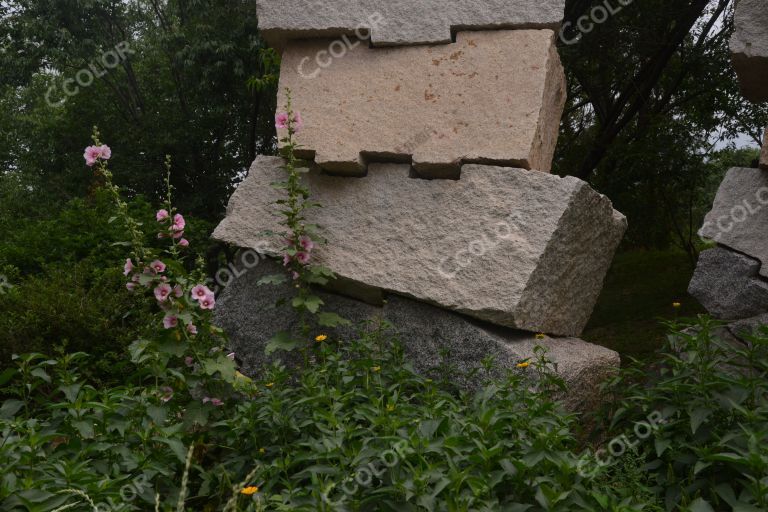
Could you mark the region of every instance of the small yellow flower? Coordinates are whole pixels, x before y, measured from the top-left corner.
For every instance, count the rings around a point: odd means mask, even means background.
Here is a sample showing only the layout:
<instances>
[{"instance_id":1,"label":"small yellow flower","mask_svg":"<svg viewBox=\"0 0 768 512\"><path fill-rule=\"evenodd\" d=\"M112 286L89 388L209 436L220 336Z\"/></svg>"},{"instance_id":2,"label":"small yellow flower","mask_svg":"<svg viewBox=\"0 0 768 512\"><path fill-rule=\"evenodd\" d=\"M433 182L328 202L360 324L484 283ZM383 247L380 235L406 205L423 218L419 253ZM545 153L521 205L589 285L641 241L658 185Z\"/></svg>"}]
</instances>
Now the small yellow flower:
<instances>
[{"instance_id":1,"label":"small yellow flower","mask_svg":"<svg viewBox=\"0 0 768 512\"><path fill-rule=\"evenodd\" d=\"M241 494L249 496L259 492L259 488L256 486L248 486L250 487L246 487L240 491Z\"/></svg>"},{"instance_id":2,"label":"small yellow flower","mask_svg":"<svg viewBox=\"0 0 768 512\"><path fill-rule=\"evenodd\" d=\"M541 340L545 339L546 337L547 336L543 333L537 333L535 336L536 339Z\"/></svg>"},{"instance_id":3,"label":"small yellow flower","mask_svg":"<svg viewBox=\"0 0 768 512\"><path fill-rule=\"evenodd\" d=\"M264 454L266 452L265 447L264 449L263 447L259 449L259 453L262 454Z\"/></svg>"},{"instance_id":4,"label":"small yellow flower","mask_svg":"<svg viewBox=\"0 0 768 512\"><path fill-rule=\"evenodd\" d=\"M315 339L316 342L321 342L326 341L328 337L327 336L327 335L322 334L324 335L318 335Z\"/></svg>"},{"instance_id":5,"label":"small yellow flower","mask_svg":"<svg viewBox=\"0 0 768 512\"><path fill-rule=\"evenodd\" d=\"M673 302L672 306L676 309L678 309L683 305L679 302Z\"/></svg>"},{"instance_id":6,"label":"small yellow flower","mask_svg":"<svg viewBox=\"0 0 768 512\"><path fill-rule=\"evenodd\" d=\"M269 382L271 383L267 383L264 385L268 388L272 388L274 386L274 382Z\"/></svg>"},{"instance_id":7,"label":"small yellow flower","mask_svg":"<svg viewBox=\"0 0 768 512\"><path fill-rule=\"evenodd\" d=\"M389 412L393 412L395 409L395 405L391 404L389 404L386 406L386 410Z\"/></svg>"},{"instance_id":8,"label":"small yellow flower","mask_svg":"<svg viewBox=\"0 0 768 512\"><path fill-rule=\"evenodd\" d=\"M381 371L381 367L379 366L374 366L373 368L372 366L372 371L375 372L379 372Z\"/></svg>"},{"instance_id":9,"label":"small yellow flower","mask_svg":"<svg viewBox=\"0 0 768 512\"><path fill-rule=\"evenodd\" d=\"M529 362L523 362L518 364L517 363L517 368L523 368L521 369L527 368L531 365L530 364Z\"/></svg>"}]
</instances>

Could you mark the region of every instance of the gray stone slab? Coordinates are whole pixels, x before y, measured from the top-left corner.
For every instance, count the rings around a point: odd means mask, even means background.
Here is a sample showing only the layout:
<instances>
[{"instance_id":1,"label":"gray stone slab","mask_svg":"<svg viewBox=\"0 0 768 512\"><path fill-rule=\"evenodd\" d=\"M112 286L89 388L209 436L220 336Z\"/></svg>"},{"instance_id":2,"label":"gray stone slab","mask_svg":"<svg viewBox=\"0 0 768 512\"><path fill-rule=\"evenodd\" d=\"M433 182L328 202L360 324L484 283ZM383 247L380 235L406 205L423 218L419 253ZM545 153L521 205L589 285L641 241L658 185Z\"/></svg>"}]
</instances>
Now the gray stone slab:
<instances>
[{"instance_id":1,"label":"gray stone slab","mask_svg":"<svg viewBox=\"0 0 768 512\"><path fill-rule=\"evenodd\" d=\"M761 265L760 274L768 278L768 238L766 230L768 225L768 173L762 170L753 168L732 168L727 173L717 192L712 209L705 218L705 222L699 232L700 235L760 261Z\"/></svg>"},{"instance_id":2,"label":"gray stone slab","mask_svg":"<svg viewBox=\"0 0 768 512\"><path fill-rule=\"evenodd\" d=\"M616 249L626 228L626 219L612 208L611 202L574 177L562 178L541 172L476 165L464 165L460 181L411 179L408 164L372 164L365 178L326 176L314 170L305 175L313 198L324 206L313 211L309 220L320 225L329 242L315 251L317 260L349 282L394 292L504 326L571 337L580 334L591 314ZM284 178L281 158L260 156L230 201L226 219L215 229L214 238L240 247L266 250L276 256L280 249L277 238L264 237L264 231L282 232L275 202L281 195L269 184Z\"/></svg>"},{"instance_id":3,"label":"gray stone slab","mask_svg":"<svg viewBox=\"0 0 768 512\"><path fill-rule=\"evenodd\" d=\"M734 22L735 28L730 44L733 64L738 75L742 92L746 98L754 102L763 102L768 101L768 6L765 0L737 0Z\"/></svg>"},{"instance_id":4,"label":"gray stone slab","mask_svg":"<svg viewBox=\"0 0 768 512\"><path fill-rule=\"evenodd\" d=\"M759 276L760 263L756 260L724 248L719 247L701 252L697 267L689 287L689 293L697 299L714 317L725 320L735 320L748 318L768 312L768 282Z\"/></svg>"},{"instance_id":5,"label":"gray stone slab","mask_svg":"<svg viewBox=\"0 0 768 512\"><path fill-rule=\"evenodd\" d=\"M274 47L282 49L288 40L322 37L336 37L369 31L373 46L409 45L451 42L452 30L464 30L542 28L558 29L564 15L564 0L386 0L257 0L257 12L261 35Z\"/></svg>"},{"instance_id":6,"label":"gray stone slab","mask_svg":"<svg viewBox=\"0 0 768 512\"><path fill-rule=\"evenodd\" d=\"M603 398L598 391L599 383L614 374L620 366L619 355L611 350L574 338L553 338L537 339L530 333L494 327L436 307L394 295L388 297L383 307L372 306L349 298L321 291L326 310L335 312L353 322L353 326L331 330L325 329L313 331L313 336L321 332L341 340L357 336L367 321L370 329L379 325L379 318L393 325L390 332L402 342L408 359L419 373L436 378L445 377L444 368L452 368L455 385L468 390L476 389L487 377L500 378L509 370L518 370L516 364L536 358L535 349L540 346L548 350L547 357L557 364L557 370L568 386L568 391L561 397L570 410L590 410ZM260 264L245 271L228 285L217 299L216 321L228 334L230 348L236 352L246 374L254 375L277 358L288 364L294 364L299 355L282 352L267 356L264 349L268 341L278 331L298 332L299 322L289 306L275 307L276 302L290 298L292 290L284 285L256 285L262 276L285 271L280 265L266 258ZM482 368L484 359L492 355L494 362L490 377Z\"/></svg>"}]
</instances>

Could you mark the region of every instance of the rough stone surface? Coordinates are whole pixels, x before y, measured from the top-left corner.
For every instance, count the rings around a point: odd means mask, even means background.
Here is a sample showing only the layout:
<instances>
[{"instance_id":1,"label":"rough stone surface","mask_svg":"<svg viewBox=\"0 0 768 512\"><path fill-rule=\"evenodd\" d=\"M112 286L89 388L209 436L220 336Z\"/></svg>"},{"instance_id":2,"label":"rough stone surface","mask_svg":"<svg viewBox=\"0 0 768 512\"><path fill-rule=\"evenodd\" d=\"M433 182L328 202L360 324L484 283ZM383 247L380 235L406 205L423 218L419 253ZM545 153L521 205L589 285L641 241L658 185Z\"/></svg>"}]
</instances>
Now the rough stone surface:
<instances>
[{"instance_id":1,"label":"rough stone surface","mask_svg":"<svg viewBox=\"0 0 768 512\"><path fill-rule=\"evenodd\" d=\"M558 372L568 385L568 391L562 398L571 410L591 410L602 398L597 390L599 383L613 374L621 364L618 354L608 349L573 338L547 338L539 340L529 333L489 326L454 313L399 296L389 296L383 307L372 306L355 300L325 292L319 292L325 303L326 310L335 312L352 321L354 325L327 332L342 339L358 334L363 323L380 318L392 324L396 335L403 345L408 358L418 372L434 377L445 366L456 369L455 381L458 386L470 390L477 387L479 377L472 374L487 356L493 356L495 364L492 376L499 377L522 361L535 358L534 350L538 345L548 349L547 357L556 363ZM257 374L262 367L277 357L290 364L290 355L283 353L266 356L265 347L270 337L279 331L295 331L299 322L288 306L276 307L275 302L292 296L287 286L257 286L258 280L265 275L283 272L282 266L267 258L229 285L217 300L216 321L229 335L231 349L237 353L246 373Z\"/></svg>"},{"instance_id":2,"label":"rough stone surface","mask_svg":"<svg viewBox=\"0 0 768 512\"><path fill-rule=\"evenodd\" d=\"M460 32L455 44L432 46L373 49L360 44L322 69L313 59L329 46L328 40L297 41L288 45L282 60L278 105L286 105L286 88L291 90L294 107L301 112L305 125L296 139L304 148L301 155L334 174L363 175L368 161L412 161L415 170L426 177L457 177L461 163L480 163L550 171L566 95L564 72L554 43L554 33L549 30L523 30L517 31Z\"/></svg>"},{"instance_id":3,"label":"rough stone surface","mask_svg":"<svg viewBox=\"0 0 768 512\"><path fill-rule=\"evenodd\" d=\"M373 46L404 45L451 42L452 30L462 30L544 28L557 29L563 19L565 0L384 0L257 0L257 12L261 34L272 46L283 48L287 40L352 35L363 29L369 30Z\"/></svg>"},{"instance_id":4,"label":"rough stone surface","mask_svg":"<svg viewBox=\"0 0 768 512\"><path fill-rule=\"evenodd\" d=\"M768 173L756 168L732 168L727 173L717 193L712 210L707 214L703 227L699 230L700 235L760 261L762 265L760 271L761 276L768 277L768 237L765 230L768 225Z\"/></svg>"},{"instance_id":5,"label":"rough stone surface","mask_svg":"<svg viewBox=\"0 0 768 512\"><path fill-rule=\"evenodd\" d=\"M727 327L731 334L740 340L746 342L745 336L758 334L761 328L768 325L768 311L764 313L750 318L739 320L728 325Z\"/></svg>"},{"instance_id":6,"label":"rough stone surface","mask_svg":"<svg viewBox=\"0 0 768 512\"><path fill-rule=\"evenodd\" d=\"M320 225L329 243L316 250L317 259L347 281L402 294L503 326L566 336L579 335L590 316L616 248L626 228L626 219L612 208L610 201L574 177L563 178L540 172L475 165L464 166L460 181L410 179L408 164L373 164L365 178L348 178L324 175L315 169L306 174L313 198L324 206L311 212L311 220ZM258 157L250 173L231 198L226 219L215 229L214 238L245 248L251 248L277 255L277 238L264 238L264 230L281 231L274 203L280 193L268 185L284 178L281 158Z\"/></svg>"},{"instance_id":7,"label":"rough stone surface","mask_svg":"<svg viewBox=\"0 0 768 512\"><path fill-rule=\"evenodd\" d=\"M701 253L697 267L689 287L689 293L697 299L714 317L725 320L737 320L751 317L768 312L768 282L757 275L761 264L756 260L724 248L718 247Z\"/></svg>"},{"instance_id":8,"label":"rough stone surface","mask_svg":"<svg viewBox=\"0 0 768 512\"><path fill-rule=\"evenodd\" d=\"M764 141L761 152L759 164L759 167L764 170L768 170L768 126L764 132Z\"/></svg>"},{"instance_id":9,"label":"rough stone surface","mask_svg":"<svg viewBox=\"0 0 768 512\"><path fill-rule=\"evenodd\" d=\"M730 43L733 63L738 75L741 86L742 92L747 99L756 102L768 101L768 7L765 0L739 0L736 7L735 16L735 30Z\"/></svg>"}]
</instances>

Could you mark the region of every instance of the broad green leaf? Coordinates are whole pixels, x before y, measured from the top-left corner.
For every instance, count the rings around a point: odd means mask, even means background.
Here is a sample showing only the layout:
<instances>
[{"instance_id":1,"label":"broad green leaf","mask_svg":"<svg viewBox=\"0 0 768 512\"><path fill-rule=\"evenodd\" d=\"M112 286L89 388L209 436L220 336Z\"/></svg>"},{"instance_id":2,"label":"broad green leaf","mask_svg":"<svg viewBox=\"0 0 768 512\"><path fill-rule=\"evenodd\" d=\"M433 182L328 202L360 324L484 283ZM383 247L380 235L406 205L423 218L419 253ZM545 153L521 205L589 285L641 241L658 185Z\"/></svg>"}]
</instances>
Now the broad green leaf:
<instances>
[{"instance_id":1,"label":"broad green leaf","mask_svg":"<svg viewBox=\"0 0 768 512\"><path fill-rule=\"evenodd\" d=\"M301 346L302 342L293 339L289 333L285 332L281 332L270 339L265 348L265 352L268 356L278 350L282 350L288 352L290 352Z\"/></svg>"},{"instance_id":2,"label":"broad green leaf","mask_svg":"<svg viewBox=\"0 0 768 512\"><path fill-rule=\"evenodd\" d=\"M19 400L12 399L10 400L6 400L0 408L0 418L5 419L12 419L24 405L24 402Z\"/></svg>"}]
</instances>

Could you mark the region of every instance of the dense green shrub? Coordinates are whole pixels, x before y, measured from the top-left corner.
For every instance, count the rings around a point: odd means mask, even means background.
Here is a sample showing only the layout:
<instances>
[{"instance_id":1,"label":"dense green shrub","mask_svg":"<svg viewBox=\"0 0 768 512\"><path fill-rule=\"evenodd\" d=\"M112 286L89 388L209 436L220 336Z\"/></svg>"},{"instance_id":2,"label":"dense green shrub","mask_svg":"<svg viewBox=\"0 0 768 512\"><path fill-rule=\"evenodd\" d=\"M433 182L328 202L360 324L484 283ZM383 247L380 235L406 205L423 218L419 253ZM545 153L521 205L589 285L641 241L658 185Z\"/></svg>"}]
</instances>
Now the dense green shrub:
<instances>
[{"instance_id":1,"label":"dense green shrub","mask_svg":"<svg viewBox=\"0 0 768 512\"><path fill-rule=\"evenodd\" d=\"M646 480L667 510L730 510L745 512L768 510L768 378L768 327L762 327L760 333L748 338L749 346L738 343L717 323L702 317L696 325L686 330L675 326L659 368L649 374L647 364L628 369L608 385L610 389L620 391L615 398L615 409L610 427L613 432L622 432L629 436L629 442L617 443L614 452L637 442L635 449L642 462ZM633 434L634 426L647 420L650 410L660 418L660 427L644 440Z\"/></svg>"},{"instance_id":2,"label":"dense green shrub","mask_svg":"<svg viewBox=\"0 0 768 512\"><path fill-rule=\"evenodd\" d=\"M702 321L695 334L675 331L664 364L650 383L639 370L627 370L611 386L622 390L604 448L620 439L626 449L611 456L582 450L574 436L575 421L550 399L553 379L541 363L530 365L473 395L456 395L411 370L399 345L380 329L355 340L327 340L306 348L308 365L294 373L278 366L266 369L256 380L236 376L237 394L226 397L220 405L204 403L180 383L170 390L158 385L150 371L136 372L128 386L97 389L84 383L79 372L93 361L80 354L49 360L37 355L18 359L20 370L2 374L6 394L16 395L0 408L0 463L6 470L0 481L0 508L7 510L49 510L78 502L111 503L110 510L142 510L147 509L174 510L181 499L185 510L282 510L500 511L642 510L651 511L765 511L767 418L765 350L768 332L753 339L753 348L740 354L720 348L707 319ZM145 367L151 362L139 344L133 347L131 356ZM657 413L657 424L642 437L637 429ZM735 365L750 363L753 374L734 374ZM189 384L202 377L192 373L173 377ZM246 487L259 487L252 496L240 493ZM205 378L222 379L215 371Z\"/></svg>"},{"instance_id":3,"label":"dense green shrub","mask_svg":"<svg viewBox=\"0 0 768 512\"><path fill-rule=\"evenodd\" d=\"M0 349L0 369L9 366L12 354L35 352L52 353L58 346L72 352L84 351L100 355L87 372L89 376L105 381L122 379L121 367L125 366L125 352L128 344L138 338L149 321L149 311L145 302L132 298L125 288L125 278L119 270L125 259L122 226L113 220L115 209L104 189L95 188L89 198L73 200L50 211L40 211L35 204L36 196L20 187L14 187L3 178L0 193L4 201L0 206ZM189 218L186 236L190 241L191 259L204 255L211 244L208 237L211 227L210 222ZM145 201L139 197L129 203L129 212L144 223L154 223L154 209ZM146 243L158 245L158 240L148 238Z\"/></svg>"},{"instance_id":4,"label":"dense green shrub","mask_svg":"<svg viewBox=\"0 0 768 512\"><path fill-rule=\"evenodd\" d=\"M271 368L255 383L241 377L241 399L226 400L219 408L208 404L190 407L181 389L165 404L149 378L135 387L96 389L80 383L76 368L89 364L79 355L60 360L26 359L9 383L19 397L2 405L0 464L7 469L0 488L4 509L46 510L85 499L65 492L68 488L85 492L96 502L120 501L120 489L132 481L147 481L130 505L139 509L151 508L158 493L164 510L170 510L178 501L187 449L192 447L186 499L186 510L220 510L232 496L247 510L632 510L619 504L618 492L605 492L577 473L576 443L571 432L572 420L547 398L550 388L545 377L534 390L524 374L537 371L535 365L520 370L505 382L490 386L473 396L456 397L414 373L403 359L401 348L379 332L348 342L325 341L309 348L309 365L296 377L279 367ZM250 498L236 493L245 485L259 486L259 493Z\"/></svg>"}]
</instances>

